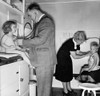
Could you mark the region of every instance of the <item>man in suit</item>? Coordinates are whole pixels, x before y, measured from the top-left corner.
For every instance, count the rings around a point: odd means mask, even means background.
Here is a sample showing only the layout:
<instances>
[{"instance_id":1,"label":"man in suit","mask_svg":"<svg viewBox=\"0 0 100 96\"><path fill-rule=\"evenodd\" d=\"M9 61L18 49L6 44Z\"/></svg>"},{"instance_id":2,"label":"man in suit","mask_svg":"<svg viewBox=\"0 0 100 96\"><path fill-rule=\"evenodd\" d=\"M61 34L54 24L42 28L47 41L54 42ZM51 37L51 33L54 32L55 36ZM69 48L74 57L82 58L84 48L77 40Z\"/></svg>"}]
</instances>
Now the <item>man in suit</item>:
<instances>
[{"instance_id":1,"label":"man in suit","mask_svg":"<svg viewBox=\"0 0 100 96\"><path fill-rule=\"evenodd\" d=\"M29 54L32 65L34 66L36 71L37 85L37 96L49 96L51 95L52 79L53 79L54 67L57 62L56 56L55 45L55 25L53 20L50 15L49 15L41 9L39 5L37 3L33 3L29 5L27 9L27 12L30 17L33 21L34 22L35 22L34 32L32 32L36 34L34 34L34 38L29 39L25 40L23 40L23 44L25 47L29 47L30 49L30 50Z\"/></svg>"}]
</instances>

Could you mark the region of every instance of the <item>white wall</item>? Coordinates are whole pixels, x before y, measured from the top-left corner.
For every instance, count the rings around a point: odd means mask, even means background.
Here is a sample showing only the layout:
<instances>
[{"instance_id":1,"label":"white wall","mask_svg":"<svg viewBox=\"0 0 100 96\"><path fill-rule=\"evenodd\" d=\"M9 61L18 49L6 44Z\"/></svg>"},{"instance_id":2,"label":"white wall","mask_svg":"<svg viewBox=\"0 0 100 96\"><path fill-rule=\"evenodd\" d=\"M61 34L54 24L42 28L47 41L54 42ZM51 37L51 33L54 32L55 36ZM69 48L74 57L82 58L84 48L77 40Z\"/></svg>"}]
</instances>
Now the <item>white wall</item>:
<instances>
[{"instance_id":1,"label":"white wall","mask_svg":"<svg viewBox=\"0 0 100 96\"><path fill-rule=\"evenodd\" d=\"M2 26L6 19L8 17L4 14L2 12L0 12L0 17L1 19L0 19L0 39L1 39L2 36L3 34L3 32L2 32ZM2 41L0 40L0 41Z\"/></svg>"},{"instance_id":2,"label":"white wall","mask_svg":"<svg viewBox=\"0 0 100 96\"><path fill-rule=\"evenodd\" d=\"M92 0L93 1L75 2L67 2L45 3L40 3L40 4L44 10L45 10L53 16L56 24L56 41L57 51L64 40L65 41L68 38L74 35L72 34L78 30L85 30L88 37L99 37L100 35L100 31L99 33L100 29L100 1Z\"/></svg>"}]
</instances>

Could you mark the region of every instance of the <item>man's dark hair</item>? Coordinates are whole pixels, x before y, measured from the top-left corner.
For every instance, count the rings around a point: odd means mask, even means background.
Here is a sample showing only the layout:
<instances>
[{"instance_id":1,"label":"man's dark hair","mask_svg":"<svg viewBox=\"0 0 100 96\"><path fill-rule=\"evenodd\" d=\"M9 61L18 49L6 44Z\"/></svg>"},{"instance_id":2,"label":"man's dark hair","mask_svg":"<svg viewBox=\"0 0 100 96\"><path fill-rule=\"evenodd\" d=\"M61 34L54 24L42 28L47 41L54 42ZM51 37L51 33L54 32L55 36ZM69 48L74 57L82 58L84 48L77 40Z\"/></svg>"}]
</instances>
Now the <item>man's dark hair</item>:
<instances>
[{"instance_id":1,"label":"man's dark hair","mask_svg":"<svg viewBox=\"0 0 100 96\"><path fill-rule=\"evenodd\" d=\"M43 12L38 3L34 2L32 3L28 6L26 11L30 10L28 11L30 11L35 9L40 11Z\"/></svg>"}]
</instances>

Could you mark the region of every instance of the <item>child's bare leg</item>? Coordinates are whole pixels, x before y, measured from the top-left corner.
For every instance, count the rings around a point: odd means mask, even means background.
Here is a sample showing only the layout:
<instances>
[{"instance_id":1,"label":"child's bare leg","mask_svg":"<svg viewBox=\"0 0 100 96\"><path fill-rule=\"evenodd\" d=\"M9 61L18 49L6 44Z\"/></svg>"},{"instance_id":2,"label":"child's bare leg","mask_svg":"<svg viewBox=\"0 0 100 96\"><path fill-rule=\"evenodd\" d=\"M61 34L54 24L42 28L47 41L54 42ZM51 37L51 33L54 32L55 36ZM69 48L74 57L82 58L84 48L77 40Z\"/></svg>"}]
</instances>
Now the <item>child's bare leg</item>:
<instances>
[{"instance_id":1,"label":"child's bare leg","mask_svg":"<svg viewBox=\"0 0 100 96\"><path fill-rule=\"evenodd\" d=\"M88 76L88 81L92 82L96 82L95 81L91 76Z\"/></svg>"},{"instance_id":2,"label":"child's bare leg","mask_svg":"<svg viewBox=\"0 0 100 96\"><path fill-rule=\"evenodd\" d=\"M76 80L80 81L81 80L81 76L79 75L80 76L76 77Z\"/></svg>"},{"instance_id":3,"label":"child's bare leg","mask_svg":"<svg viewBox=\"0 0 100 96\"><path fill-rule=\"evenodd\" d=\"M83 80L81 81L87 81L88 80L88 76L86 75L82 75L81 79Z\"/></svg>"},{"instance_id":4,"label":"child's bare leg","mask_svg":"<svg viewBox=\"0 0 100 96\"><path fill-rule=\"evenodd\" d=\"M88 80L88 76L86 75L81 75L76 78L76 79L81 82L86 82Z\"/></svg>"}]
</instances>

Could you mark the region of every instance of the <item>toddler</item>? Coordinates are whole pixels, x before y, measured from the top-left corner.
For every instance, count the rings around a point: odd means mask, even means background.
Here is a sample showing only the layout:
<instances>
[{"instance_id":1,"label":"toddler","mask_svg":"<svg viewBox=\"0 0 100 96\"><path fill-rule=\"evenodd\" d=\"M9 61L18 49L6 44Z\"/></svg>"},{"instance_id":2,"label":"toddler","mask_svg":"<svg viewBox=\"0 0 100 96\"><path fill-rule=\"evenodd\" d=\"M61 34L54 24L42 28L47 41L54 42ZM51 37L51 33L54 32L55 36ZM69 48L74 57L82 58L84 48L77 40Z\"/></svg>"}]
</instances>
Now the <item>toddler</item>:
<instances>
[{"instance_id":1,"label":"toddler","mask_svg":"<svg viewBox=\"0 0 100 96\"><path fill-rule=\"evenodd\" d=\"M86 64L82 67L80 71L80 75L77 79L83 82L97 82L95 83L100 82L100 75L99 77L100 71L100 65L99 64L100 60L98 52L99 46L100 45L96 42L91 42L90 47L90 54L91 52L90 56L88 60L88 64Z\"/></svg>"},{"instance_id":2,"label":"toddler","mask_svg":"<svg viewBox=\"0 0 100 96\"><path fill-rule=\"evenodd\" d=\"M5 48L6 49L6 53L17 53L21 55L23 57L24 61L25 61L30 65L31 65L28 54L25 50L26 49L23 49L19 47L17 42L15 41L17 40L16 36L12 35L17 31L17 21L13 20L9 20L7 21L3 24L2 29L4 33L4 34L1 41L1 46Z\"/></svg>"}]
</instances>

